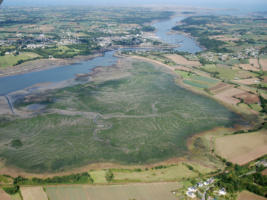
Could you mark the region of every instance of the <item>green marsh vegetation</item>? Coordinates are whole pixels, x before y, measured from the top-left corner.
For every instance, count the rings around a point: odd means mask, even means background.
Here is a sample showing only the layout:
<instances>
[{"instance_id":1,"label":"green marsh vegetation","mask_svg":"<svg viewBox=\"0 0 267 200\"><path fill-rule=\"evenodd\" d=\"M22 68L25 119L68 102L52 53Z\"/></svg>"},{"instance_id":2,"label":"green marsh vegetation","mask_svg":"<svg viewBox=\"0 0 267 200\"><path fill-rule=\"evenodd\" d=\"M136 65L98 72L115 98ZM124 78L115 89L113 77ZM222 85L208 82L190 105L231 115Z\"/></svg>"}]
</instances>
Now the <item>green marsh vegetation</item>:
<instances>
[{"instance_id":1,"label":"green marsh vegetation","mask_svg":"<svg viewBox=\"0 0 267 200\"><path fill-rule=\"evenodd\" d=\"M145 164L155 162L174 157L185 156L187 152L186 140L194 134L220 126L231 126L238 120L238 116L213 100L203 96L195 94L180 87L175 83L175 76L164 69L145 62L126 62L121 66L117 66L111 69L107 68L98 74L99 77L109 77L105 80L99 80L48 92L48 95L54 95L54 101L47 104L47 112L31 118L10 120L7 124L0 124L0 139L2 143L0 147L0 156L6 159L7 165L13 165L32 172L52 172L65 170L97 162L112 162L124 164ZM19 148L15 148L9 143L13 140L21 141ZM120 74L119 78L110 78ZM31 103L39 103L34 101Z\"/></svg>"}]
</instances>

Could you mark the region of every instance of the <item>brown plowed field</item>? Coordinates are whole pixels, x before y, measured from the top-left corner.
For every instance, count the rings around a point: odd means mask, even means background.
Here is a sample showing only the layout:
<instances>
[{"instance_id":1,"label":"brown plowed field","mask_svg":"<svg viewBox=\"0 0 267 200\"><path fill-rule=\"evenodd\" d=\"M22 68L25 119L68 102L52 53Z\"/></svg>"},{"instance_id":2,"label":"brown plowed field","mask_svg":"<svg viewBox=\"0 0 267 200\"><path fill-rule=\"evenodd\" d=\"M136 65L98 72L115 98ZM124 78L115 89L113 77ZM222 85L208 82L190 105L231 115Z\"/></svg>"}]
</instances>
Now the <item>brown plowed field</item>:
<instances>
[{"instance_id":1,"label":"brown plowed field","mask_svg":"<svg viewBox=\"0 0 267 200\"><path fill-rule=\"evenodd\" d=\"M244 93L236 95L235 98L242 99L243 99L243 101L247 104L252 104L259 103L260 101L258 96L257 95L246 92L244 92Z\"/></svg>"},{"instance_id":2,"label":"brown plowed field","mask_svg":"<svg viewBox=\"0 0 267 200\"><path fill-rule=\"evenodd\" d=\"M165 56L173 61L177 64L187 66L193 66L197 67L201 66L200 62L196 61L192 61L188 60L182 56L181 55L177 55L173 54L175 55L170 54L172 55L167 55Z\"/></svg>"},{"instance_id":3,"label":"brown plowed field","mask_svg":"<svg viewBox=\"0 0 267 200\"><path fill-rule=\"evenodd\" d=\"M265 131L260 131L258 132L250 133L233 135L221 137L215 140L215 148L217 153L221 156L234 163L241 165L245 164L262 156L266 154L267 150L267 132Z\"/></svg>"},{"instance_id":4,"label":"brown plowed field","mask_svg":"<svg viewBox=\"0 0 267 200\"><path fill-rule=\"evenodd\" d=\"M10 196L1 189L0 190L0 200L12 200Z\"/></svg>"},{"instance_id":5,"label":"brown plowed field","mask_svg":"<svg viewBox=\"0 0 267 200\"><path fill-rule=\"evenodd\" d=\"M267 59L260 59L260 64L262 68L263 71L267 71Z\"/></svg>"},{"instance_id":6,"label":"brown plowed field","mask_svg":"<svg viewBox=\"0 0 267 200\"><path fill-rule=\"evenodd\" d=\"M226 103L235 105L240 102L240 100L236 98L233 97L241 94L245 92L244 91L237 88L230 88L228 89L221 91L223 92L218 93L215 95L214 95L218 100L222 100L221 101Z\"/></svg>"},{"instance_id":7,"label":"brown plowed field","mask_svg":"<svg viewBox=\"0 0 267 200\"><path fill-rule=\"evenodd\" d=\"M257 59L250 59L249 62L249 64L240 64L240 67L245 70L252 71L260 71L260 67Z\"/></svg>"},{"instance_id":8,"label":"brown plowed field","mask_svg":"<svg viewBox=\"0 0 267 200\"><path fill-rule=\"evenodd\" d=\"M240 193L238 197L238 200L267 200L267 199L261 196L259 196L253 193L246 191L244 191Z\"/></svg>"},{"instance_id":9,"label":"brown plowed field","mask_svg":"<svg viewBox=\"0 0 267 200\"><path fill-rule=\"evenodd\" d=\"M21 193L23 197L23 200L48 200L48 198L42 187L22 187L21 189Z\"/></svg>"}]
</instances>

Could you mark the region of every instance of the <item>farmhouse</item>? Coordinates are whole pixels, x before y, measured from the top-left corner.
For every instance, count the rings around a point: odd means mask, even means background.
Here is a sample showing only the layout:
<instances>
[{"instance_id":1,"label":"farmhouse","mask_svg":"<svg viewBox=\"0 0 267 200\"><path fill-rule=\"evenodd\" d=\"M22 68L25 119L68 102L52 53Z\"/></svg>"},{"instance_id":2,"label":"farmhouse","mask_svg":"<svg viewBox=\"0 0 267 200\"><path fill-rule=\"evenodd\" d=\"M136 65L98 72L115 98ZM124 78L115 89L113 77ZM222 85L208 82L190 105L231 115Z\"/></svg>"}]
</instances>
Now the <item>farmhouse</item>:
<instances>
[{"instance_id":1,"label":"farmhouse","mask_svg":"<svg viewBox=\"0 0 267 200\"><path fill-rule=\"evenodd\" d=\"M191 198L196 198L196 194L193 192L188 191L187 190L186 195Z\"/></svg>"},{"instance_id":2,"label":"farmhouse","mask_svg":"<svg viewBox=\"0 0 267 200\"><path fill-rule=\"evenodd\" d=\"M188 190L190 192L196 192L197 190L197 188L195 187L189 187Z\"/></svg>"},{"instance_id":3,"label":"farmhouse","mask_svg":"<svg viewBox=\"0 0 267 200\"><path fill-rule=\"evenodd\" d=\"M219 195L221 196L225 196L226 194L226 190L223 188L221 188L218 192Z\"/></svg>"},{"instance_id":4,"label":"farmhouse","mask_svg":"<svg viewBox=\"0 0 267 200\"><path fill-rule=\"evenodd\" d=\"M197 186L200 188L204 186L203 182L199 182L201 183L197 183Z\"/></svg>"},{"instance_id":5,"label":"farmhouse","mask_svg":"<svg viewBox=\"0 0 267 200\"><path fill-rule=\"evenodd\" d=\"M256 166L261 167L259 166L267 167L267 160L264 160L256 162Z\"/></svg>"}]
</instances>

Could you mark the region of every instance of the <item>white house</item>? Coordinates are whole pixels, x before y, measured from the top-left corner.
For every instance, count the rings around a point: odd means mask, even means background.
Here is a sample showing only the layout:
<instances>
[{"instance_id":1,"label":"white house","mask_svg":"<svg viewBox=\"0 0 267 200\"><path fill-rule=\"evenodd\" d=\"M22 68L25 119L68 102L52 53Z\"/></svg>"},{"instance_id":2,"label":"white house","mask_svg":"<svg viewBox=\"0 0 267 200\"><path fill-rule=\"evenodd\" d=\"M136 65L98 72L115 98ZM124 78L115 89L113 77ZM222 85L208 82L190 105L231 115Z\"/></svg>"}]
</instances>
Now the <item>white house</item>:
<instances>
[{"instance_id":1,"label":"white house","mask_svg":"<svg viewBox=\"0 0 267 200\"><path fill-rule=\"evenodd\" d=\"M220 196L225 196L226 194L226 190L223 188L221 188L218 193Z\"/></svg>"},{"instance_id":2,"label":"white house","mask_svg":"<svg viewBox=\"0 0 267 200\"><path fill-rule=\"evenodd\" d=\"M195 187L189 187L188 190L190 192L196 192L197 190L197 188Z\"/></svg>"},{"instance_id":3,"label":"white house","mask_svg":"<svg viewBox=\"0 0 267 200\"><path fill-rule=\"evenodd\" d=\"M196 194L193 192L188 191L187 190L186 195L191 198L196 198Z\"/></svg>"},{"instance_id":4,"label":"white house","mask_svg":"<svg viewBox=\"0 0 267 200\"><path fill-rule=\"evenodd\" d=\"M196 185L201 188L202 187L204 186L203 182L200 182Z\"/></svg>"}]
</instances>

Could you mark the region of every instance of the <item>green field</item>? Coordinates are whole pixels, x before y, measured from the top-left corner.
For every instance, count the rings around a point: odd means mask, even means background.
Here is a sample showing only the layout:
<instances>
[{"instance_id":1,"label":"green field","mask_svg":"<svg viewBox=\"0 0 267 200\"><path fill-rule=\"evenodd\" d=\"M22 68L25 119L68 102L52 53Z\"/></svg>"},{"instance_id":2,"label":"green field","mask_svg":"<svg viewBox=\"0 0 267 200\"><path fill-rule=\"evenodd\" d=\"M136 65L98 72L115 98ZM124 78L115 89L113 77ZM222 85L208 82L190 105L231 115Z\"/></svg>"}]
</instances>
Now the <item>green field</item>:
<instances>
[{"instance_id":1,"label":"green field","mask_svg":"<svg viewBox=\"0 0 267 200\"><path fill-rule=\"evenodd\" d=\"M182 163L176 164L178 165L165 166L159 169L149 169L141 171L140 172L136 170L135 171L123 170L112 170L112 171L114 175L114 181L117 182L151 182L170 181L176 181L180 180L184 178L194 177L198 177L200 173L204 174L212 171L211 169L195 164L190 164L191 168L190 169L189 165Z\"/></svg>"},{"instance_id":2,"label":"green field","mask_svg":"<svg viewBox=\"0 0 267 200\"><path fill-rule=\"evenodd\" d=\"M123 185L101 186L66 186L50 187L46 187L46 192L50 200L88 200L86 199L95 200L131 200L135 199L138 200L145 200L149 199L158 200L175 200L176 198L174 194L172 194L172 190L177 190L180 186L176 183L153 183L149 184L137 184Z\"/></svg>"},{"instance_id":3,"label":"green field","mask_svg":"<svg viewBox=\"0 0 267 200\"><path fill-rule=\"evenodd\" d=\"M175 181L180 181L185 178L194 177L198 177L200 173L205 174L210 172L214 170L214 169L208 167L204 167L198 164L194 163L185 163L181 162L177 164L167 165L159 165L156 167L142 169L138 168L132 169L110 169L114 176L112 180L113 183L122 183L145 182L154 182ZM107 182L105 177L107 170L93 170L89 172L91 176L96 184L106 184Z\"/></svg>"},{"instance_id":4,"label":"green field","mask_svg":"<svg viewBox=\"0 0 267 200\"><path fill-rule=\"evenodd\" d=\"M188 85L203 89L211 87L217 84L218 82L219 81L211 78L210 78L198 75L194 73L190 72L183 71L177 70L174 71L177 73L184 79L183 82L184 83Z\"/></svg>"},{"instance_id":5,"label":"green field","mask_svg":"<svg viewBox=\"0 0 267 200\"><path fill-rule=\"evenodd\" d=\"M156 67L151 64L140 62L130 63L126 62L122 65L110 70L106 67L106 72L99 72L97 81L58 90L43 94L42 102L33 99L32 103L46 103L48 107L47 113L32 118L11 120L0 124L0 138L2 142L0 148L0 155L6 159L8 165L14 165L29 171L59 171L96 162L118 162L124 164L142 164L155 162L174 157L187 155L186 139L195 134L219 126L229 126L233 124L237 116L213 100L203 96L192 93L176 85L174 76L166 72L162 68ZM49 114L49 109L62 109L59 113ZM44 101L43 99L53 96L53 101ZM119 79L109 78L121 74ZM20 103L25 106L25 101Z\"/></svg>"},{"instance_id":6,"label":"green field","mask_svg":"<svg viewBox=\"0 0 267 200\"><path fill-rule=\"evenodd\" d=\"M11 199L14 200L21 200L21 198L19 194L14 194L16 195L11 195Z\"/></svg>"},{"instance_id":7,"label":"green field","mask_svg":"<svg viewBox=\"0 0 267 200\"><path fill-rule=\"evenodd\" d=\"M16 56L14 55L10 55L0 56L0 68L3 68L16 65L17 63L18 65L18 61L24 61L28 60L33 59L39 56L38 54L32 53L22 53Z\"/></svg>"},{"instance_id":8,"label":"green field","mask_svg":"<svg viewBox=\"0 0 267 200\"><path fill-rule=\"evenodd\" d=\"M226 80L227 81L237 79L242 79L255 77L258 76L254 73L242 70L233 69L229 66L224 66L224 67L213 65L205 65L204 67L203 65L203 70L204 70L212 74L216 77L222 80Z\"/></svg>"},{"instance_id":9,"label":"green field","mask_svg":"<svg viewBox=\"0 0 267 200\"><path fill-rule=\"evenodd\" d=\"M106 170L100 170L96 171L90 171L90 174L94 181L94 183L99 184L103 184L107 183L107 181L105 177L106 173Z\"/></svg>"}]
</instances>

